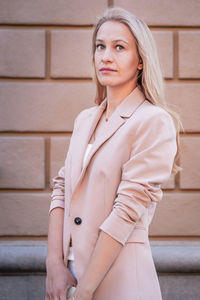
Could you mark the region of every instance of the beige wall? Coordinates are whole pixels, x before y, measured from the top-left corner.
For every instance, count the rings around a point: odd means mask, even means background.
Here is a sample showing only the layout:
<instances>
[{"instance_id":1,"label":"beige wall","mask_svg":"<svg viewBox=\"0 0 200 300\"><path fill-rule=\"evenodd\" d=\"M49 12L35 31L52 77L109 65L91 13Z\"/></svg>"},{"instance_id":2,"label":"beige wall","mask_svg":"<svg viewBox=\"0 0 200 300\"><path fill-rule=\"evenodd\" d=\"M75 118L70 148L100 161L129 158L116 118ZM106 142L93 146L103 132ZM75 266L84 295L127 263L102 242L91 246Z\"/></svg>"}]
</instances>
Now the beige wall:
<instances>
[{"instance_id":1,"label":"beige wall","mask_svg":"<svg viewBox=\"0 0 200 300\"><path fill-rule=\"evenodd\" d=\"M51 188L50 187L51 179L62 165L67 151L73 126L73 121L78 112L85 108L93 105L94 91L94 86L91 79L91 61L90 57L92 25L95 21L96 16L100 15L109 4L123 7L131 11L145 20L151 28L158 46L159 54L166 83L166 91L168 102L174 105L175 110L179 112L182 119L185 130L181 135L181 148L180 162L184 169L181 174L171 178L164 186L164 198L158 207L155 218L151 224L150 233L152 237L176 239L185 238L198 238L200 234L200 57L199 53L200 45L200 0L187 1L181 0L142 0L138 1L132 0L97 1L91 0L39 0L35 1L29 0L0 0L0 136L0 232L1 238L26 236L31 237L46 236Z\"/></svg>"}]
</instances>

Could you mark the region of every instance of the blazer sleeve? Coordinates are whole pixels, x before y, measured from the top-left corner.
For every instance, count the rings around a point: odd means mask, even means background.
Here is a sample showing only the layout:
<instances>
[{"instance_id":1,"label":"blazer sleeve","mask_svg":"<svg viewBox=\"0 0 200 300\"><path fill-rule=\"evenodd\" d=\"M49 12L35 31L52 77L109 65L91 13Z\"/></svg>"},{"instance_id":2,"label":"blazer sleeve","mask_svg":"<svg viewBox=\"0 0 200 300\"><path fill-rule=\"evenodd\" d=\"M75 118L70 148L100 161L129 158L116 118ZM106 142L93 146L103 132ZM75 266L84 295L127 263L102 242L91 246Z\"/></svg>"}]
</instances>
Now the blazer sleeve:
<instances>
[{"instance_id":1,"label":"blazer sleeve","mask_svg":"<svg viewBox=\"0 0 200 300\"><path fill-rule=\"evenodd\" d=\"M134 229L136 222L140 219L146 208L150 205L151 201L159 202L162 197L161 183L168 179L171 173L174 160L177 151L176 134L174 123L170 115L162 109L158 109L158 111L150 116L146 116L142 122L138 122L134 135L131 151L130 159L123 164L121 180L117 190L116 197L114 201L113 208L111 212L100 227L100 229L107 233L119 242L124 245Z\"/></svg>"},{"instance_id":2,"label":"blazer sleeve","mask_svg":"<svg viewBox=\"0 0 200 300\"><path fill-rule=\"evenodd\" d=\"M63 166L59 171L57 176L53 178L53 191L51 195L51 200L49 212L50 213L54 208L59 207L64 208L65 194L64 179L65 181L65 166Z\"/></svg>"}]
</instances>

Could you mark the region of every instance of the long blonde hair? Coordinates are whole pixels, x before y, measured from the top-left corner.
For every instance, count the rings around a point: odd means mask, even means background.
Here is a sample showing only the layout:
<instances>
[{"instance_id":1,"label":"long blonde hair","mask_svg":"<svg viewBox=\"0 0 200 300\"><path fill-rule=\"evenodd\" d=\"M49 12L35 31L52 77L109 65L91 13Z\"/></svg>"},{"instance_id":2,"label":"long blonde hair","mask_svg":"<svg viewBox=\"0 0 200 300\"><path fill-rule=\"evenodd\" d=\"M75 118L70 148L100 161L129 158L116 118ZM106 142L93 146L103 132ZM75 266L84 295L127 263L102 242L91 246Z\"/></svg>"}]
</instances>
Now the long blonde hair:
<instances>
[{"instance_id":1,"label":"long blonde hair","mask_svg":"<svg viewBox=\"0 0 200 300\"><path fill-rule=\"evenodd\" d=\"M139 73L137 82L145 96L146 99L153 104L163 108L165 110L170 114L174 121L177 133L176 135L177 145L177 151L172 169L172 173L176 173L182 169L177 164L179 149L179 133L182 126L178 114L172 111L167 105L165 99L164 86L164 82L160 66L156 45L154 39L150 30L146 24L142 20L136 16L121 8L115 7L113 8L108 8L105 12L103 16L98 21L95 27L93 32L92 45L92 61L94 66L94 59L96 47L96 39L97 33L102 24L108 21L113 21L122 23L126 25L129 29L133 36L135 40L139 56L142 60L143 64L143 69ZM94 72L94 79L96 83L96 93L95 102L98 106L103 101L106 96L106 87L101 85L96 76L96 72Z\"/></svg>"}]
</instances>

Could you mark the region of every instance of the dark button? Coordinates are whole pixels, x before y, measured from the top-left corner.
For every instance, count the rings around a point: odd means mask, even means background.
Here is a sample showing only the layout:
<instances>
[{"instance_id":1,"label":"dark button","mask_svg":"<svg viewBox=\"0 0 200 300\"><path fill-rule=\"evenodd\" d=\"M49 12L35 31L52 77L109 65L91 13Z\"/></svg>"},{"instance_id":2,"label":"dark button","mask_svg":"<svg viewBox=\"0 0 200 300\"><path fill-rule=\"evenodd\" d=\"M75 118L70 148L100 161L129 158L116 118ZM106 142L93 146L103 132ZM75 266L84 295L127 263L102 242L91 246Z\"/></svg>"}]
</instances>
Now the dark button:
<instances>
[{"instance_id":1,"label":"dark button","mask_svg":"<svg viewBox=\"0 0 200 300\"><path fill-rule=\"evenodd\" d=\"M75 224L80 225L82 223L82 219L80 217L76 217L74 220Z\"/></svg>"}]
</instances>

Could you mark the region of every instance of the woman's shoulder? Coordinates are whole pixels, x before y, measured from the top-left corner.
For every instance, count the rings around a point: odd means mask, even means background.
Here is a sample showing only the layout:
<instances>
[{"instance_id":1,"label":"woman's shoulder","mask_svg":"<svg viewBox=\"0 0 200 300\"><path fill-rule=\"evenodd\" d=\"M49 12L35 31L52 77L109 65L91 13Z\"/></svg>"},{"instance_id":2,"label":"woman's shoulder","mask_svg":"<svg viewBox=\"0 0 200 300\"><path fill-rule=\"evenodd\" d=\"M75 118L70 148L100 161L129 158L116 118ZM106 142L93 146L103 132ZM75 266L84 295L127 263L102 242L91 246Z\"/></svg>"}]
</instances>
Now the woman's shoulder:
<instances>
[{"instance_id":1,"label":"woman's shoulder","mask_svg":"<svg viewBox=\"0 0 200 300\"><path fill-rule=\"evenodd\" d=\"M92 106L88 108L82 110L79 114L79 115L83 117L83 116L87 116L96 111L98 107L98 105L93 105L95 106Z\"/></svg>"},{"instance_id":2,"label":"woman's shoulder","mask_svg":"<svg viewBox=\"0 0 200 300\"><path fill-rule=\"evenodd\" d=\"M175 126L174 121L172 117L168 111L161 107L153 104L147 100L145 100L142 105L141 105L137 111L137 116L135 116L135 119L139 122L137 122L140 128L148 127L149 129L154 127L161 130L161 128L165 128L167 127L172 129L170 130L175 130Z\"/></svg>"},{"instance_id":3,"label":"woman's shoulder","mask_svg":"<svg viewBox=\"0 0 200 300\"><path fill-rule=\"evenodd\" d=\"M79 122L83 122L81 121L88 117L96 111L98 106L96 105L93 106L85 109L83 109L83 110L79 112L74 121L74 128Z\"/></svg>"},{"instance_id":4,"label":"woman's shoulder","mask_svg":"<svg viewBox=\"0 0 200 300\"><path fill-rule=\"evenodd\" d=\"M147 100L145 100L141 106L139 108L138 112L139 116L141 113L144 117L144 120L161 119L165 119L171 121L173 120L172 117L169 112L165 109L157 105L153 104Z\"/></svg>"},{"instance_id":5,"label":"woman's shoulder","mask_svg":"<svg viewBox=\"0 0 200 300\"><path fill-rule=\"evenodd\" d=\"M153 104L149 101L146 99L143 103L142 107L141 105L141 109L144 113L144 111L150 116L161 115L165 115L169 117L171 117L169 113L163 108L157 105Z\"/></svg>"},{"instance_id":6,"label":"woman's shoulder","mask_svg":"<svg viewBox=\"0 0 200 300\"><path fill-rule=\"evenodd\" d=\"M96 105L93 106L85 109L84 109L78 113L77 117L75 118L78 119L83 118L88 116L92 114L92 113L96 111L98 106Z\"/></svg>"}]
</instances>

